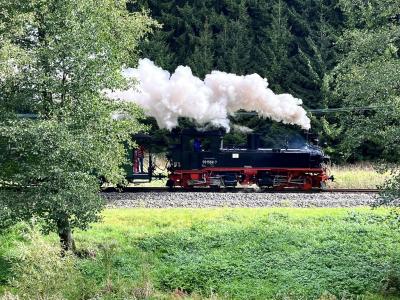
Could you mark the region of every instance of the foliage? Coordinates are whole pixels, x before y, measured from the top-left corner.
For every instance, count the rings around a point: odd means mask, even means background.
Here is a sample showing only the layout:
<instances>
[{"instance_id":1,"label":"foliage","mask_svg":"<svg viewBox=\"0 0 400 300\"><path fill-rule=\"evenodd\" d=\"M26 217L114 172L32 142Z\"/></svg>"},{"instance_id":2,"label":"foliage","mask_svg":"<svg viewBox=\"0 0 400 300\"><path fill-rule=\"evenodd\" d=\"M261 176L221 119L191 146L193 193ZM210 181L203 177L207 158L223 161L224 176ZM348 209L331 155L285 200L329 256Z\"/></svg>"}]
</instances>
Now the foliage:
<instances>
[{"instance_id":1,"label":"foliage","mask_svg":"<svg viewBox=\"0 0 400 300\"><path fill-rule=\"evenodd\" d=\"M400 133L400 94L398 79L400 75L400 8L397 1L393 0L363 2L342 0L340 4L346 16L346 29L339 40L339 45L342 55L338 64L327 78L327 82L334 98L344 107L371 107L371 110L362 110L356 111L340 119L342 126L345 130L343 134L344 138L341 144L344 153L348 158L356 159L360 157L379 156L389 163L398 163L400 156L400 145L399 141ZM386 199L399 197L399 177L395 176L383 186L390 191L382 192Z\"/></svg>"},{"instance_id":2,"label":"foliage","mask_svg":"<svg viewBox=\"0 0 400 300\"><path fill-rule=\"evenodd\" d=\"M160 299L203 299L209 297L215 299L322 299L398 299L400 295L396 283L400 276L399 261L399 221L398 214L387 209L304 209L282 208L258 209L137 209L105 210L103 223L97 224L88 232L77 232L76 237L81 247L82 258L70 257L74 262L71 277L66 277L66 286L60 288L60 294L66 299L88 298L109 299ZM5 276L15 277L14 281L0 283L7 290L22 297L22 286L28 288L28 282L34 287L42 287L47 280L38 275L51 259L36 249L50 247L55 254L54 237L36 242L30 238L23 240L23 244L14 244L3 250L3 241L7 240L7 233L0 236L0 257L8 260L14 273ZM66 276L71 265L65 261L58 261L57 274L48 273L50 284L44 293L52 291L51 278ZM67 288L72 280L76 286ZM13 235L19 236L21 231L17 230ZM35 276L24 276L24 271Z\"/></svg>"},{"instance_id":3,"label":"foliage","mask_svg":"<svg viewBox=\"0 0 400 300\"><path fill-rule=\"evenodd\" d=\"M400 24L398 17L400 10L397 1L388 0L384 1L350 1L342 0L340 4L346 16L346 28L338 43L342 55L338 64L327 78L328 83L332 92L331 96L343 107L377 107L369 111L360 110L343 116L340 120L344 129L342 147L344 153L348 158L357 159L361 157L380 156L391 162L398 161L400 150L398 141L399 133L400 98L398 82L400 66L399 52L400 40Z\"/></svg>"},{"instance_id":4,"label":"foliage","mask_svg":"<svg viewBox=\"0 0 400 300\"><path fill-rule=\"evenodd\" d=\"M103 0L99 1L74 0L62 1L40 1L17 2L2 0L0 4L0 55L2 59L0 69L0 163L2 167L0 171L0 222L2 227L35 216L45 219L51 229L57 228L62 240L67 239L69 248L71 228L84 228L97 219L103 204L98 195L98 177L105 177L112 182L123 182L123 175L120 167L124 160L124 150L121 143L130 139L131 134L144 129L136 119L142 114L135 106L108 102L103 95L103 90L129 86L134 83L123 80L120 69L124 66L134 64L137 58L137 48L139 41L156 24L144 13L128 13L124 1ZM117 122L111 119L114 112L129 114L133 117ZM35 113L38 118L31 120L17 117L17 113Z\"/></svg>"},{"instance_id":5,"label":"foliage","mask_svg":"<svg viewBox=\"0 0 400 300\"><path fill-rule=\"evenodd\" d=\"M380 196L381 196L381 200L379 204L384 205L390 204L393 200L399 199L400 195L400 171L398 166L395 167L391 166L390 169L390 177L381 185L380 186L381 191Z\"/></svg>"}]
</instances>

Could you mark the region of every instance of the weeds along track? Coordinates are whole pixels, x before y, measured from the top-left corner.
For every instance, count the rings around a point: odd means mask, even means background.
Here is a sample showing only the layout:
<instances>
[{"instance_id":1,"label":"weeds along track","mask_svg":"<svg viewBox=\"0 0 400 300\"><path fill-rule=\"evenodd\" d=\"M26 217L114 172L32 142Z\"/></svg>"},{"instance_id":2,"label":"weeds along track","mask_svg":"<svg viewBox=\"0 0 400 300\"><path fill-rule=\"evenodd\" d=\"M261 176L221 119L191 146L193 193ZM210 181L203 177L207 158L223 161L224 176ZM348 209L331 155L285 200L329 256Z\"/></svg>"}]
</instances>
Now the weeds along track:
<instances>
[{"instance_id":1,"label":"weeds along track","mask_svg":"<svg viewBox=\"0 0 400 300\"><path fill-rule=\"evenodd\" d=\"M278 193L264 192L253 193L241 191L230 192L196 191L182 191L168 192L164 190L154 190L145 192L136 190L133 192L126 191L121 193L113 191L109 191L101 194L106 200L108 208L192 208L241 207L305 207L309 208L318 207L348 207L371 206L379 201L379 194L374 191L342 192L337 191L300 193L291 191L287 191ZM400 201L391 203L394 205L399 205Z\"/></svg>"}]
</instances>

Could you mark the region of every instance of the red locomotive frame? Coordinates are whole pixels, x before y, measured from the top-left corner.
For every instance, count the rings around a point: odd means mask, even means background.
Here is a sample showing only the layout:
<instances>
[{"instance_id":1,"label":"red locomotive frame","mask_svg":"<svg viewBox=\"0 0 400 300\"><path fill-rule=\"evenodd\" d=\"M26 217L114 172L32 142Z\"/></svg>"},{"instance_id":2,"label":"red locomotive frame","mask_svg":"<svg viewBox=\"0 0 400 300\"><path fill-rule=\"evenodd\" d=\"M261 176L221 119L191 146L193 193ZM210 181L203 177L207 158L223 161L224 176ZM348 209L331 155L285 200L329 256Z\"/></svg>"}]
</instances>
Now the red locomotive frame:
<instances>
[{"instance_id":1,"label":"red locomotive frame","mask_svg":"<svg viewBox=\"0 0 400 300\"><path fill-rule=\"evenodd\" d=\"M184 188L214 186L219 187L223 186L223 181L221 178L225 173L235 174L238 179L238 183L245 185L258 184L257 180L263 172L268 172L268 174L274 178L274 181L270 187L276 190L281 190L287 188L305 190L311 190L315 188L321 189L329 178L326 173L326 168L243 168L209 167L198 169L199 170L175 170L169 175L169 179L173 184L173 186L179 186Z\"/></svg>"}]
</instances>

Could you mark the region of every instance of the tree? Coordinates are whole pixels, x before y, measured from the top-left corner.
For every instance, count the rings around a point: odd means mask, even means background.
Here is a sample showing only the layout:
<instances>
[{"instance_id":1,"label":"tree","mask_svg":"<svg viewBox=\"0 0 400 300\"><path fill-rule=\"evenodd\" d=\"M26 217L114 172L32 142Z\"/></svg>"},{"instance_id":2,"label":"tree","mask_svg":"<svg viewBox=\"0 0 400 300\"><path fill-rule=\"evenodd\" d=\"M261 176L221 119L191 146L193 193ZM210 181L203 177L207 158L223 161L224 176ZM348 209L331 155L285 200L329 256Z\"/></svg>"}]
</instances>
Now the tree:
<instances>
[{"instance_id":1,"label":"tree","mask_svg":"<svg viewBox=\"0 0 400 300\"><path fill-rule=\"evenodd\" d=\"M98 178L104 176L113 183L123 182L124 178L121 166L125 160L125 152L122 142L130 139L131 134L144 128L138 122L139 109L132 105L111 102L104 97L104 89L125 88L134 83L124 81L120 69L126 65L133 65L137 59L137 46L140 40L155 24L144 12L127 13L125 1L105 0L42 0L22 1L0 0L0 54L1 58L0 77L0 226L5 227L22 220L38 218L44 222L44 230L57 230L64 250L75 249L71 233L74 228L86 229L90 223L99 219L99 214L104 204L98 192ZM117 122L112 119L113 112L124 112L132 117ZM17 114L23 112L35 113L36 119L19 118Z\"/></svg>"},{"instance_id":2,"label":"tree","mask_svg":"<svg viewBox=\"0 0 400 300\"><path fill-rule=\"evenodd\" d=\"M331 92L331 98L340 103L345 107L358 107L363 108L343 116L341 120L342 125L345 129L345 137L341 146L349 158L356 153L367 154L371 151L380 151L386 163L400 162L400 53L400 7L397 0L387 0L355 1L341 0L340 4L346 16L346 29L339 41L339 45L342 55L339 63L326 79ZM391 189L386 195L400 195L400 177L398 171L394 170L395 175L388 185Z\"/></svg>"},{"instance_id":3,"label":"tree","mask_svg":"<svg viewBox=\"0 0 400 300\"><path fill-rule=\"evenodd\" d=\"M192 55L188 58L187 63L191 68L194 74L195 74L201 78L204 78L204 76L212 71L213 65L213 38L208 21L207 19L204 24L204 29L200 32L199 37L192 37L196 40L196 44L193 51Z\"/></svg>"},{"instance_id":4,"label":"tree","mask_svg":"<svg viewBox=\"0 0 400 300\"><path fill-rule=\"evenodd\" d=\"M213 15L213 21L216 34L215 35L215 56L219 59L216 59L216 69L223 71L242 75L246 74L249 68L251 56L250 56L253 37L250 25L251 25L248 10L247 1L243 0L236 0L234 1L226 1L223 10Z\"/></svg>"},{"instance_id":5,"label":"tree","mask_svg":"<svg viewBox=\"0 0 400 300\"><path fill-rule=\"evenodd\" d=\"M166 70L173 70L176 64L175 60L176 60L174 53L170 49L169 45L167 42L167 37L172 33L163 31L159 29L153 33L150 37L142 42L140 46L141 53L144 57L148 58L154 62L158 66Z\"/></svg>"},{"instance_id":6,"label":"tree","mask_svg":"<svg viewBox=\"0 0 400 300\"><path fill-rule=\"evenodd\" d=\"M340 32L342 26L341 13L336 7L337 1L323 0L314 0L300 1L294 0L290 7L289 23L293 37L293 41L290 45L290 67L291 71L287 77L287 83L284 89L289 91L304 100L306 106L310 108L319 108L324 106L322 88L324 75L334 67L336 60L336 54L337 50L334 46L336 39L337 32Z\"/></svg>"},{"instance_id":7,"label":"tree","mask_svg":"<svg viewBox=\"0 0 400 300\"><path fill-rule=\"evenodd\" d=\"M252 8L252 13L256 14L257 18L253 18L253 28L255 28L255 38L256 44L252 59L252 68L255 72L268 79L272 89L276 92L283 92L287 80L289 64L289 46L293 38L288 23L288 9L286 3L282 0L278 0L271 2L259 2L258 0Z\"/></svg>"}]
</instances>

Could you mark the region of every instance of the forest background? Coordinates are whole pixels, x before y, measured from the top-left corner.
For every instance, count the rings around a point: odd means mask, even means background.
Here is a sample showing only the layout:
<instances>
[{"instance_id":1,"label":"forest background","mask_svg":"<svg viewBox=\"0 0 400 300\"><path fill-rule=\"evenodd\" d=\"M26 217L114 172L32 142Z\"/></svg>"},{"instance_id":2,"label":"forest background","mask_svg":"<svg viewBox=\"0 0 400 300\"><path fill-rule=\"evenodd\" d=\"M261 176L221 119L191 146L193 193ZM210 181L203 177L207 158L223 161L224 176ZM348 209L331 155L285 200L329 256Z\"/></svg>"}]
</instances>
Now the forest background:
<instances>
[{"instance_id":1,"label":"forest background","mask_svg":"<svg viewBox=\"0 0 400 300\"><path fill-rule=\"evenodd\" d=\"M336 163L377 160L396 161L398 156L385 139L375 133L374 126L361 126L362 120L368 120L369 125L374 124L373 118L387 116L393 111L388 95L395 96L398 102L398 87L388 87L388 83L395 74L387 65L377 62L392 75L381 74L373 69L363 55L367 55L374 64L388 51L393 68L399 67L399 27L400 14L393 1L301 0L274 0L270 1L248 0L198 1L141 0L127 6L132 11L147 9L155 20L162 24L162 28L158 30L141 45L142 56L147 57L163 68L171 72L179 65L189 65L194 74L202 78L213 69L242 75L256 73L268 79L269 86L275 93L290 93L303 100L306 110L333 108L346 108L337 112L312 112L312 133L319 135L320 144ZM299 141L301 135L300 130L267 120L240 114L232 118L233 123L247 126L262 135L266 146L282 147L289 141ZM228 143L240 143L245 141L245 134L234 130L227 137ZM377 86L365 87L371 74L379 76ZM399 127L396 118L389 118L388 124ZM386 78L384 90L378 87L382 78ZM354 94L363 98L358 101ZM379 39L382 35L387 38Z\"/></svg>"}]
</instances>

